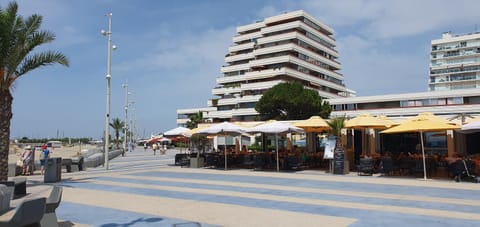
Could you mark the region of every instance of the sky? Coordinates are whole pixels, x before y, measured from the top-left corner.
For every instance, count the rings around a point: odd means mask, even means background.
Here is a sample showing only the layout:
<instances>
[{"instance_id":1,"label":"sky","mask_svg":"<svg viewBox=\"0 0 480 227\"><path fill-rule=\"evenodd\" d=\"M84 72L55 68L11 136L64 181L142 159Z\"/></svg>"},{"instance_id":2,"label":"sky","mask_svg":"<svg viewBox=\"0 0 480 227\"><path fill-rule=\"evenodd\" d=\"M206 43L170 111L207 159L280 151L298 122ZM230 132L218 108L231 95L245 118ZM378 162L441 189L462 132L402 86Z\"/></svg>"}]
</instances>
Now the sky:
<instances>
[{"instance_id":1,"label":"sky","mask_svg":"<svg viewBox=\"0 0 480 227\"><path fill-rule=\"evenodd\" d=\"M336 40L346 86L356 91L358 96L406 93L427 91L430 43L434 39L440 39L443 32L450 31L455 35L476 32L480 22L480 1L472 0L391 0L387 1L355 0L241 0L179 0L175 1L145 0L82 0L18 0L19 14L25 17L36 13L43 16L42 29L55 33L56 41L40 47L34 51L55 50L63 53L70 59L70 67L55 65L35 70L19 78L12 89L13 97L13 117L11 123L11 138L87 137L101 140L105 127L106 104L107 38L99 31L108 29L108 13L112 12L112 43L118 47L112 52L111 77L111 117L124 120L126 91L122 86L128 81L129 94L129 119L135 119L138 134L142 137L147 137L176 127L176 109L207 107L207 100L212 98L211 89L215 87L215 79L222 75L220 71L237 27L282 13L302 9L335 30L334 36ZM5 9L10 0L0 0L0 8Z\"/></svg>"}]
</instances>

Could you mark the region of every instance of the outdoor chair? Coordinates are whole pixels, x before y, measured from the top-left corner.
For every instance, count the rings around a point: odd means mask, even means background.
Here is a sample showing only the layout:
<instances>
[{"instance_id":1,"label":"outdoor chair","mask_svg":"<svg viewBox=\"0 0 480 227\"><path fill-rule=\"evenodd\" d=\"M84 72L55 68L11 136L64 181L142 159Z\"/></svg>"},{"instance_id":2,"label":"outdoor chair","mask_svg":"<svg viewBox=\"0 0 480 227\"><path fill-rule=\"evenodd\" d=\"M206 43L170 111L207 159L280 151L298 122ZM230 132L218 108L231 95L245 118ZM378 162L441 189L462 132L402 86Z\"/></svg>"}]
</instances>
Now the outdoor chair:
<instances>
[{"instance_id":1,"label":"outdoor chair","mask_svg":"<svg viewBox=\"0 0 480 227\"><path fill-rule=\"evenodd\" d=\"M381 166L382 166L381 170L384 175L393 175L395 173L396 169L395 165L394 164L393 159L390 157L383 157L381 160Z\"/></svg>"},{"instance_id":2,"label":"outdoor chair","mask_svg":"<svg viewBox=\"0 0 480 227\"><path fill-rule=\"evenodd\" d=\"M246 154L248 155L243 155L243 161L242 165L246 168L251 168L253 167L255 163L252 155L250 155Z\"/></svg>"},{"instance_id":3,"label":"outdoor chair","mask_svg":"<svg viewBox=\"0 0 480 227\"><path fill-rule=\"evenodd\" d=\"M254 169L257 170L263 169L265 164L264 157L264 155L260 154L256 154L254 157Z\"/></svg>"},{"instance_id":4,"label":"outdoor chair","mask_svg":"<svg viewBox=\"0 0 480 227\"><path fill-rule=\"evenodd\" d=\"M58 226L58 220L55 212L61 201L63 189L61 186L55 185L57 186L54 186L49 196L46 201L45 213L43 217L40 222L41 226L49 227Z\"/></svg>"},{"instance_id":5,"label":"outdoor chair","mask_svg":"<svg viewBox=\"0 0 480 227\"><path fill-rule=\"evenodd\" d=\"M0 216L0 227L7 227L30 226L40 226L40 221L44 215L46 202L46 198L34 198L36 199L31 199L23 201L16 209L12 209L1 215Z\"/></svg>"},{"instance_id":6,"label":"outdoor chair","mask_svg":"<svg viewBox=\"0 0 480 227\"><path fill-rule=\"evenodd\" d=\"M360 158L358 168L357 173L359 176L362 175L367 175L371 176L373 173L374 168L373 165L373 159L369 158Z\"/></svg>"}]
</instances>

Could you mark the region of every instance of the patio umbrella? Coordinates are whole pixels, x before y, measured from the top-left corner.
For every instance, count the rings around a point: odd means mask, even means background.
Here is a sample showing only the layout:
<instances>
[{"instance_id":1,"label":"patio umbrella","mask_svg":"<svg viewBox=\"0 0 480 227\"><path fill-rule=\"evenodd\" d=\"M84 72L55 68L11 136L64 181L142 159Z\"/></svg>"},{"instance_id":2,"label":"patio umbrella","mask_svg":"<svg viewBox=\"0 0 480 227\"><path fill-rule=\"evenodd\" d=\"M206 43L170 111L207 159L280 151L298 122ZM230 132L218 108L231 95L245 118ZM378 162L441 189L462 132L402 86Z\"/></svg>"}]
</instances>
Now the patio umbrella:
<instances>
[{"instance_id":1,"label":"patio umbrella","mask_svg":"<svg viewBox=\"0 0 480 227\"><path fill-rule=\"evenodd\" d=\"M426 172L425 153L424 149L423 132L435 131L450 130L457 129L461 127L443 118L434 115L430 113L422 113L417 116L406 120L398 125L380 132L383 133L391 133L414 132L419 132L420 136L422 153L424 174L424 179L427 180Z\"/></svg>"},{"instance_id":2,"label":"patio umbrella","mask_svg":"<svg viewBox=\"0 0 480 227\"><path fill-rule=\"evenodd\" d=\"M308 119L294 123L292 124L295 126L304 129L305 132L321 132L325 130L330 129L330 127L325 120L318 116L313 116Z\"/></svg>"},{"instance_id":3,"label":"patio umbrella","mask_svg":"<svg viewBox=\"0 0 480 227\"><path fill-rule=\"evenodd\" d=\"M166 136L182 136L189 137L192 135L189 133L190 129L183 127L178 127L167 131L163 133L165 137Z\"/></svg>"},{"instance_id":4,"label":"patio umbrella","mask_svg":"<svg viewBox=\"0 0 480 227\"><path fill-rule=\"evenodd\" d=\"M307 138L311 137L310 136L314 137L313 133L318 133L322 132L326 130L330 129L330 127L325 120L320 117L321 116L313 116L308 119L294 123L293 124L293 125L304 129L306 133L311 133L313 134L307 134ZM315 142L308 147L308 149L314 148L312 149L316 151L316 144ZM309 140L307 139L308 142Z\"/></svg>"},{"instance_id":5,"label":"patio umbrella","mask_svg":"<svg viewBox=\"0 0 480 227\"><path fill-rule=\"evenodd\" d=\"M227 137L225 136L230 135L234 136L239 135L243 133L245 133L245 129L242 127L232 123L227 122L223 122L223 123L216 124L206 128L199 130L198 133L201 134L222 136ZM226 140L224 146L225 166L225 170L227 170L227 159L226 144Z\"/></svg>"},{"instance_id":6,"label":"patio umbrella","mask_svg":"<svg viewBox=\"0 0 480 227\"><path fill-rule=\"evenodd\" d=\"M470 133L479 132L480 130L480 121L473 121L475 122L468 123L462 126L461 128L461 132L464 133Z\"/></svg>"},{"instance_id":7,"label":"patio umbrella","mask_svg":"<svg viewBox=\"0 0 480 227\"><path fill-rule=\"evenodd\" d=\"M278 134L289 133L295 132L298 133L303 133L304 131L303 129L289 124L276 121L272 122L271 122L263 124L250 128L246 129L247 132L254 133L264 133L275 134L277 163L277 173L279 170L279 164L278 143Z\"/></svg>"},{"instance_id":8,"label":"patio umbrella","mask_svg":"<svg viewBox=\"0 0 480 227\"><path fill-rule=\"evenodd\" d=\"M371 114L360 114L360 115L345 122L345 128L351 128L355 129L362 130L364 134L364 136L362 136L362 147L364 147L364 149L362 149L362 154L363 152L367 153L367 152L363 150L367 150L367 146L365 142L366 136L366 131L369 129L385 129L391 127L391 126L396 124L395 122L389 119L384 116L379 116L375 117L370 115Z\"/></svg>"}]
</instances>

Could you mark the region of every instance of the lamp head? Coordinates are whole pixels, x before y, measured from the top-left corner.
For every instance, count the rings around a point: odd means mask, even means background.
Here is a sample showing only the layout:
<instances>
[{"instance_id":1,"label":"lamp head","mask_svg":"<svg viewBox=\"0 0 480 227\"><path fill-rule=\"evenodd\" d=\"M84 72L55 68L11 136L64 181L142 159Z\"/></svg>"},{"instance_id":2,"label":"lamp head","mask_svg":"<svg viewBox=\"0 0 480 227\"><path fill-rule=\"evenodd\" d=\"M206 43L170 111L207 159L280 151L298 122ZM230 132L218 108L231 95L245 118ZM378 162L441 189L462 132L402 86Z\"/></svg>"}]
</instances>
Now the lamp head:
<instances>
[{"instance_id":1,"label":"lamp head","mask_svg":"<svg viewBox=\"0 0 480 227\"><path fill-rule=\"evenodd\" d=\"M117 48L117 46L116 45L112 45L112 50L116 50Z\"/></svg>"},{"instance_id":2,"label":"lamp head","mask_svg":"<svg viewBox=\"0 0 480 227\"><path fill-rule=\"evenodd\" d=\"M101 32L102 35L105 36L107 35L107 31L106 31L102 29Z\"/></svg>"}]
</instances>

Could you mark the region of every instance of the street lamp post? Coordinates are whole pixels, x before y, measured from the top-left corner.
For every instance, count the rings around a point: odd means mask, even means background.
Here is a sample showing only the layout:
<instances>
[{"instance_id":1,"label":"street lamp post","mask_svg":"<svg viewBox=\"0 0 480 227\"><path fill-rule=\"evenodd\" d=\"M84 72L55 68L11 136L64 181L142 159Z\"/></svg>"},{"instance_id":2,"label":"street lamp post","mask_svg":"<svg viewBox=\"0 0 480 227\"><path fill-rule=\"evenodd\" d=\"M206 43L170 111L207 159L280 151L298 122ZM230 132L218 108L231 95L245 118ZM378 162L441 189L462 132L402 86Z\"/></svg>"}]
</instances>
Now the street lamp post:
<instances>
[{"instance_id":1,"label":"street lamp post","mask_svg":"<svg viewBox=\"0 0 480 227\"><path fill-rule=\"evenodd\" d=\"M105 159L104 166L107 171L109 168L109 144L110 112L110 90L111 68L111 49L112 51L111 37L112 31L111 33L112 19L112 13L108 13L107 16L108 16L109 26L108 31L106 31L102 30L102 35L107 36L108 38L107 60L107 73L106 77L107 83L107 87L106 108L106 115L105 136L105 147L104 145Z\"/></svg>"},{"instance_id":2,"label":"street lamp post","mask_svg":"<svg viewBox=\"0 0 480 227\"><path fill-rule=\"evenodd\" d=\"M124 152L128 152L129 148L127 146L127 140L128 120L128 94L129 96L128 87L128 80L123 86L125 89L125 115L124 132L124 141L123 146Z\"/></svg>"}]
</instances>

